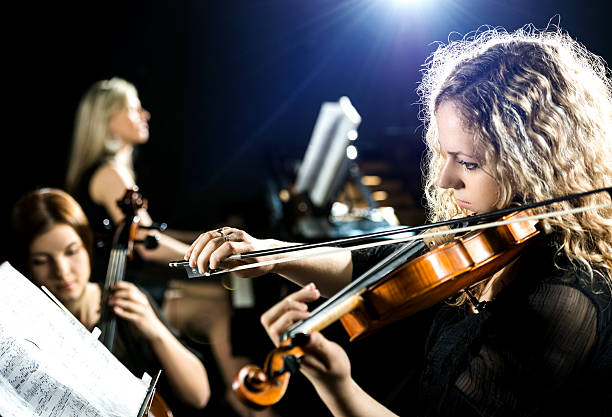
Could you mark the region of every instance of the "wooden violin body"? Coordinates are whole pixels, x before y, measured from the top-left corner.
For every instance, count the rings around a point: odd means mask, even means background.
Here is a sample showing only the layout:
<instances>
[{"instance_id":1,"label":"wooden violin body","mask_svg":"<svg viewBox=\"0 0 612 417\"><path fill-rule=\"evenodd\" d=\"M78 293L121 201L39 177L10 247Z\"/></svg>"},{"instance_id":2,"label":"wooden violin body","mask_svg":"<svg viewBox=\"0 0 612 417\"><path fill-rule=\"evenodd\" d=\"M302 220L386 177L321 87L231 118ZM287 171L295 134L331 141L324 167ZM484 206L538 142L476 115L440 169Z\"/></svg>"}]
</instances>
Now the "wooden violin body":
<instances>
[{"instance_id":1,"label":"wooden violin body","mask_svg":"<svg viewBox=\"0 0 612 417\"><path fill-rule=\"evenodd\" d=\"M335 296L312 312L311 317L291 327L285 334L285 338L278 347L268 355L263 369L253 365L242 368L235 376L232 388L243 402L255 409L260 409L276 403L285 393L291 372L297 369L303 353L297 336L320 330L339 319L352 341L368 335L389 324L433 305L491 276L515 259L526 246L530 239L539 233L536 220L520 220L526 212L516 212L501 219L500 223L509 223L467 233L446 244L410 260L372 283L370 278L363 286L351 282L351 290L339 297Z\"/></svg>"},{"instance_id":2,"label":"wooden violin body","mask_svg":"<svg viewBox=\"0 0 612 417\"><path fill-rule=\"evenodd\" d=\"M529 239L539 233L535 227L536 221L511 223L466 234L411 261L378 282L362 294L363 300L356 309L342 316L340 320L352 341L371 333L384 326L429 307L442 300L448 298L490 276L517 257ZM517 213L502 219L505 220L521 214Z\"/></svg>"}]
</instances>

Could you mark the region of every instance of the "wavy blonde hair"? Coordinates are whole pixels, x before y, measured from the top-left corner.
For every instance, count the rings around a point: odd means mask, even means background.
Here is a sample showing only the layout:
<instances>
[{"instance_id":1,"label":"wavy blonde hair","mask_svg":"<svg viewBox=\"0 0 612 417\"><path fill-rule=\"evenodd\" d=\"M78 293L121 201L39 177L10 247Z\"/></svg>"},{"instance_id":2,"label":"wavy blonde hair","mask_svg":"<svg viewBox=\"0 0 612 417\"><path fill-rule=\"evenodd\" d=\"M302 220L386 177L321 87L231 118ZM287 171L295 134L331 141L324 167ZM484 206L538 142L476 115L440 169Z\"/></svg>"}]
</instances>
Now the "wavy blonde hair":
<instances>
[{"instance_id":1,"label":"wavy blonde hair","mask_svg":"<svg viewBox=\"0 0 612 417\"><path fill-rule=\"evenodd\" d=\"M438 46L425 63L422 82L418 88L421 107L420 116L426 127L427 156L424 162L425 195L429 219L436 221L464 215L452 196L452 190L440 188L437 184L443 161L439 146L435 110L444 102L453 102L462 114L467 127L474 132L474 145L500 186L498 207L541 201L574 193L612 186L612 92L609 69L602 58L593 54L554 24L542 30L528 25L513 32L498 28L484 27L461 38ZM612 208L605 208L546 220L560 235L560 250L575 264L583 266L593 279L594 269L603 276L612 289ZM597 193L579 200L568 201L542 210L565 209L611 202L612 195Z\"/></svg>"},{"instance_id":2,"label":"wavy blonde hair","mask_svg":"<svg viewBox=\"0 0 612 417\"><path fill-rule=\"evenodd\" d=\"M112 158L118 150L117 139L113 137L108 128L111 117L127 106L129 95L137 95L137 91L134 85L123 79L114 77L110 79L95 82L87 91L81 100L77 110L72 141L72 146L66 179L66 188L69 192L74 193L83 172L101 160Z\"/></svg>"}]
</instances>

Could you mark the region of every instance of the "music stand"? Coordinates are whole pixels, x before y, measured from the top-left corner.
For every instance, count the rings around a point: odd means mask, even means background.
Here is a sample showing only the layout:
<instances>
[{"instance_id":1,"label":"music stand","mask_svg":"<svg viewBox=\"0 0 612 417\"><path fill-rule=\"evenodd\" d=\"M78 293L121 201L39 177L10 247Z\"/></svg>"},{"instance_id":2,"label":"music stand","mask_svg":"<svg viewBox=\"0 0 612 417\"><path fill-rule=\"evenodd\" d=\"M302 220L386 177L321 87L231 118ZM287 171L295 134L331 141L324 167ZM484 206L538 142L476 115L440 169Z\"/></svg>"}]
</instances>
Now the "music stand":
<instances>
[{"instance_id":1,"label":"music stand","mask_svg":"<svg viewBox=\"0 0 612 417\"><path fill-rule=\"evenodd\" d=\"M343 96L336 102L324 102L321 106L304 158L298 170L295 185L296 193L306 195L317 214L329 213L329 208L333 202L348 173L349 160L346 154L346 149L349 144L351 132L355 133L361 121L361 117L351 103L348 97Z\"/></svg>"}]
</instances>

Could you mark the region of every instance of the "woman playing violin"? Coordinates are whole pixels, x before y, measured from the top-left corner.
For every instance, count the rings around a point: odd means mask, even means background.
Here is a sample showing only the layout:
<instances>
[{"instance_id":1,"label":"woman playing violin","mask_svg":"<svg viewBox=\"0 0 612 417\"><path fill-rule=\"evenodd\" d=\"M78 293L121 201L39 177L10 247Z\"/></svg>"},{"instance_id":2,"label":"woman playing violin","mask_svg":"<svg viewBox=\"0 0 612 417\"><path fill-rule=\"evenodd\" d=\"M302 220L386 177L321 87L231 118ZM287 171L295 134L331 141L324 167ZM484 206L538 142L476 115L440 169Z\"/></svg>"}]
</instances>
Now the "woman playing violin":
<instances>
[{"instance_id":1,"label":"woman playing violin","mask_svg":"<svg viewBox=\"0 0 612 417\"><path fill-rule=\"evenodd\" d=\"M472 297L462 292L446 302L436 315L428 334L418 385L417 401L407 410L390 410L363 390L352 377L349 358L341 347L315 331L310 336L300 369L335 416L383 416L398 413L430 416L447 415L497 416L502 415L610 415L612 401L612 210L609 206L576 214L566 214L542 220L546 230L518 258L471 289ZM437 48L427 61L419 89L427 148L424 188L429 219L435 222L612 186L612 94L606 64L560 29L537 30L528 26L511 33L499 28L482 30ZM278 345L282 333L291 325L309 317L308 304L323 295L330 296L396 248L392 245L319 258L311 258L239 271L245 277L273 271L305 287L271 307L260 319L273 342ZM228 228L200 235L184 257L201 270L233 266L242 261L226 261L231 254L288 245L282 242L256 239L239 230ZM611 196L601 192L578 200L565 201L543 210L561 210L610 202Z\"/></svg>"},{"instance_id":2,"label":"woman playing violin","mask_svg":"<svg viewBox=\"0 0 612 417\"><path fill-rule=\"evenodd\" d=\"M93 237L86 216L77 202L68 194L58 189L37 189L24 195L14 204L12 221L17 242L14 259L15 265L30 277L37 284L46 286L84 326L91 330L98 325L101 315L102 290L98 284L90 282ZM177 416L195 415L207 404L210 394L207 372L199 357L177 338L176 334L167 326L156 304L146 292L130 282L120 281L113 287L109 302L109 306L118 318L117 340L112 353L135 375L139 377L145 372L152 376L163 370L157 388L173 413Z\"/></svg>"}]
</instances>

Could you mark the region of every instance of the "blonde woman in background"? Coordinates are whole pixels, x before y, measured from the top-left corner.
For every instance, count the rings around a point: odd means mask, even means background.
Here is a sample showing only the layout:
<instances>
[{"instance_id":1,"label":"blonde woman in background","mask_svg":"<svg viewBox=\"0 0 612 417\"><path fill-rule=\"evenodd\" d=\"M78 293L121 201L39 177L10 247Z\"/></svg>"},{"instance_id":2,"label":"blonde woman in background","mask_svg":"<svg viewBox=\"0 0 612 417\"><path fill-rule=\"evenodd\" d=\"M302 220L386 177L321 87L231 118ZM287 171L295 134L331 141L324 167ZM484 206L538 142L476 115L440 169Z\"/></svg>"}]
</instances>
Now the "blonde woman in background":
<instances>
[{"instance_id":1,"label":"blonde woman in background","mask_svg":"<svg viewBox=\"0 0 612 417\"><path fill-rule=\"evenodd\" d=\"M109 217L115 224L125 217L116 203L128 190L136 186L133 158L135 148L148 142L150 113L141 105L135 85L123 79L116 77L95 82L82 97L77 110L72 147L66 181L67 190L77 199L87 214L97 239L104 240L108 232L102 226L103 220ZM178 291L173 291L172 306L168 311L168 317L177 328L188 333L197 340L208 339L211 343L202 349L211 349L218 364L225 387L229 387L234 374L248 359L233 357L229 336L231 301L227 292L214 281L206 283L202 281L191 285L205 286L206 297L202 298L199 291L193 294L179 282L174 284ZM172 271L167 267L168 262L182 258L189 246L185 242L192 242L199 234L188 231L167 229L163 234L153 230L139 229L143 240L144 234L155 235L158 239L158 248L148 249L140 245L134 245L139 257L130 263L126 279L138 283L148 290L157 302L165 309L168 304L166 291L169 287L167 278ZM183 299L179 297L200 297L200 308L192 317L174 311ZM242 416L249 416L253 412L237 401L228 388L224 401L228 401L235 412ZM95 250L96 266L102 265L104 270L96 272L96 282L103 279L108 259L108 251ZM145 209L139 211L141 225L152 225L152 219ZM270 416L272 411L257 414Z\"/></svg>"},{"instance_id":2,"label":"blonde woman in background","mask_svg":"<svg viewBox=\"0 0 612 417\"><path fill-rule=\"evenodd\" d=\"M124 217L116 202L129 190L137 186L133 158L135 148L147 142L149 138L149 125L150 113L142 107L134 84L117 77L96 82L89 88L79 103L75 122L72 146L66 181L66 190L77 198L90 218L94 232L101 233L103 219L109 218L115 225ZM143 260L164 264L177 258L186 248L185 242L170 236L174 232L180 238L180 231L167 231L163 233L141 229L143 233L154 234L159 240L158 248L148 249L138 244L136 249ZM141 209L139 213L142 226L150 226L153 222L146 209Z\"/></svg>"}]
</instances>

